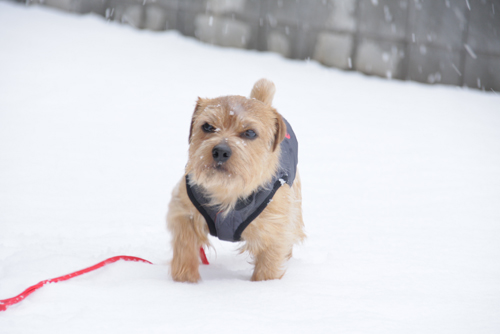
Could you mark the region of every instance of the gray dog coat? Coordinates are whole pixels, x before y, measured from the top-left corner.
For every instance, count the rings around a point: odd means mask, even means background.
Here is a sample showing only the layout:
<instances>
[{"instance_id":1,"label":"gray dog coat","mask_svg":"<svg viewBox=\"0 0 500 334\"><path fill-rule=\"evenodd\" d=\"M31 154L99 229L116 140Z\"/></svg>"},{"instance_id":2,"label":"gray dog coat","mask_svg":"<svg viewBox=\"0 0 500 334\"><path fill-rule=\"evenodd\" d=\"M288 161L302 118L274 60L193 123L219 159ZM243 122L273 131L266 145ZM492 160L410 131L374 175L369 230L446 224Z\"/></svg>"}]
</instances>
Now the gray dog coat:
<instances>
[{"instance_id":1,"label":"gray dog coat","mask_svg":"<svg viewBox=\"0 0 500 334\"><path fill-rule=\"evenodd\" d=\"M188 197L196 208L205 219L209 229L210 234L217 237L222 240L235 242L240 241L242 232L267 206L271 202L274 195L279 188L285 184L292 186L296 175L298 160L298 143L295 135L289 123L283 118L286 125L287 131L285 138L280 145L281 153L278 171L269 183L264 186L260 187L246 199L238 200L234 210L230 211L225 215L215 206L209 205L209 199L205 197L202 190L199 186L190 184L189 175L186 175L186 185Z\"/></svg>"}]
</instances>

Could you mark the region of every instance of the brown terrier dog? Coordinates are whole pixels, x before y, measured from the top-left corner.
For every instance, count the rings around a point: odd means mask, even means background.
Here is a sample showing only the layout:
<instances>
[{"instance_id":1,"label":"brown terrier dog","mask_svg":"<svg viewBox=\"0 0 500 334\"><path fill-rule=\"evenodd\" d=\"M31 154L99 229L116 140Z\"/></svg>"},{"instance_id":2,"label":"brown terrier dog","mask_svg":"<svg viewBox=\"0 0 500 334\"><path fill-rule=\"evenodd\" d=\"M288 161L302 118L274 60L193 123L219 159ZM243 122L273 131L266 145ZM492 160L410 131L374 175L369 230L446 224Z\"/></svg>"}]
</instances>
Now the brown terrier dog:
<instances>
[{"instance_id":1,"label":"brown terrier dog","mask_svg":"<svg viewBox=\"0 0 500 334\"><path fill-rule=\"evenodd\" d=\"M284 275L284 264L292 255L293 245L304 239L301 203L301 184L297 169L297 141L290 126L271 105L275 90L274 83L262 78L254 85L249 99L241 96L229 96L212 99L198 99L192 118L189 139L189 157L184 176L173 191L167 217L168 227L172 234L173 258L171 264L171 275L175 281L196 282L200 279L199 268L199 247L209 246L208 233L227 241L243 241L240 252L248 251L252 255L255 266L252 281L279 279Z\"/></svg>"}]
</instances>

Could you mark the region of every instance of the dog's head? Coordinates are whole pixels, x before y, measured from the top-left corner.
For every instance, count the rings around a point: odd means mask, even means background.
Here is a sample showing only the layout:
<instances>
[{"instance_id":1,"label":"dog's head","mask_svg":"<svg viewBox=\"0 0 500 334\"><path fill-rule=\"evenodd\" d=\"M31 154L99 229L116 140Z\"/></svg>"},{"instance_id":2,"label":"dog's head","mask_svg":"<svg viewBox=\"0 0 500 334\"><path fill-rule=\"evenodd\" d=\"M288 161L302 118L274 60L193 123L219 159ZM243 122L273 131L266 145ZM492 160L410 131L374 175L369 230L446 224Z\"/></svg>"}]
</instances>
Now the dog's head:
<instances>
[{"instance_id":1,"label":"dog's head","mask_svg":"<svg viewBox=\"0 0 500 334\"><path fill-rule=\"evenodd\" d=\"M238 198L243 198L250 195L253 191L269 182L278 169L280 150L280 144L286 135L286 126L281 116L271 105L275 90L273 82L262 79L255 83L249 98L241 96L228 96L211 99L198 99L196 107L192 117L189 139L189 159L186 169L191 181L205 189L207 193L216 204L229 207L235 204Z\"/></svg>"}]
</instances>

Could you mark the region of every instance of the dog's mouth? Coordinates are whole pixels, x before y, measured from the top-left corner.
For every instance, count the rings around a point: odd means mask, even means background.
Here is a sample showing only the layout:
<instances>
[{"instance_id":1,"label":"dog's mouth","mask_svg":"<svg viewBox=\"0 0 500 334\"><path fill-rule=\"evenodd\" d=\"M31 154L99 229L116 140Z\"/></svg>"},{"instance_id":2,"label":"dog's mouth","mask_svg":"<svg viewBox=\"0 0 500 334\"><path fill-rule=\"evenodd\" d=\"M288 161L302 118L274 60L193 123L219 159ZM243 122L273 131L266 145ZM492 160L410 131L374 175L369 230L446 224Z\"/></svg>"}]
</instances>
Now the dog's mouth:
<instances>
[{"instance_id":1,"label":"dog's mouth","mask_svg":"<svg viewBox=\"0 0 500 334\"><path fill-rule=\"evenodd\" d=\"M213 181L218 180L217 182L228 181L232 180L235 176L234 170L231 165L231 164L227 162L207 161L200 160L198 164L194 166L190 165L194 168L188 170L188 172L193 172L197 179L201 177L207 181L209 180Z\"/></svg>"},{"instance_id":2,"label":"dog's mouth","mask_svg":"<svg viewBox=\"0 0 500 334\"><path fill-rule=\"evenodd\" d=\"M209 165L206 171L209 178L214 177L220 181L224 180L229 182L231 178L232 179L234 175L233 171L227 163L213 162L213 163Z\"/></svg>"},{"instance_id":3,"label":"dog's mouth","mask_svg":"<svg viewBox=\"0 0 500 334\"><path fill-rule=\"evenodd\" d=\"M213 168L215 171L227 173L228 172L228 168L227 168L226 164L225 164L221 162L217 162L213 164Z\"/></svg>"}]
</instances>

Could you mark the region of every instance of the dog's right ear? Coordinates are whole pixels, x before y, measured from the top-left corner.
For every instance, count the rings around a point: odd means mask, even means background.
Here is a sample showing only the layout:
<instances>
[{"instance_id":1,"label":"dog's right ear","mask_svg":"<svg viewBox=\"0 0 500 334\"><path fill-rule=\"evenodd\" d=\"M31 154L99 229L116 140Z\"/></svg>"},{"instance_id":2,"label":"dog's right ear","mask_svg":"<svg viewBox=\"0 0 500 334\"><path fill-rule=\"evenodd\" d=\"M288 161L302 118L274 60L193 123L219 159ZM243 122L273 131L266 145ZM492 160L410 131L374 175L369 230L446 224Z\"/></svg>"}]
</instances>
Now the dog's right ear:
<instances>
[{"instance_id":1,"label":"dog's right ear","mask_svg":"<svg viewBox=\"0 0 500 334\"><path fill-rule=\"evenodd\" d=\"M267 105L271 106L272 102L275 92L275 87L274 83L269 80L265 79L259 79L254 85L250 95L250 98L254 98L262 102Z\"/></svg>"},{"instance_id":2,"label":"dog's right ear","mask_svg":"<svg viewBox=\"0 0 500 334\"><path fill-rule=\"evenodd\" d=\"M192 135L194 122L197 116L199 110L201 106L202 100L199 96L192 116L190 128L188 142L190 145L191 141L191 137Z\"/></svg>"}]
</instances>

